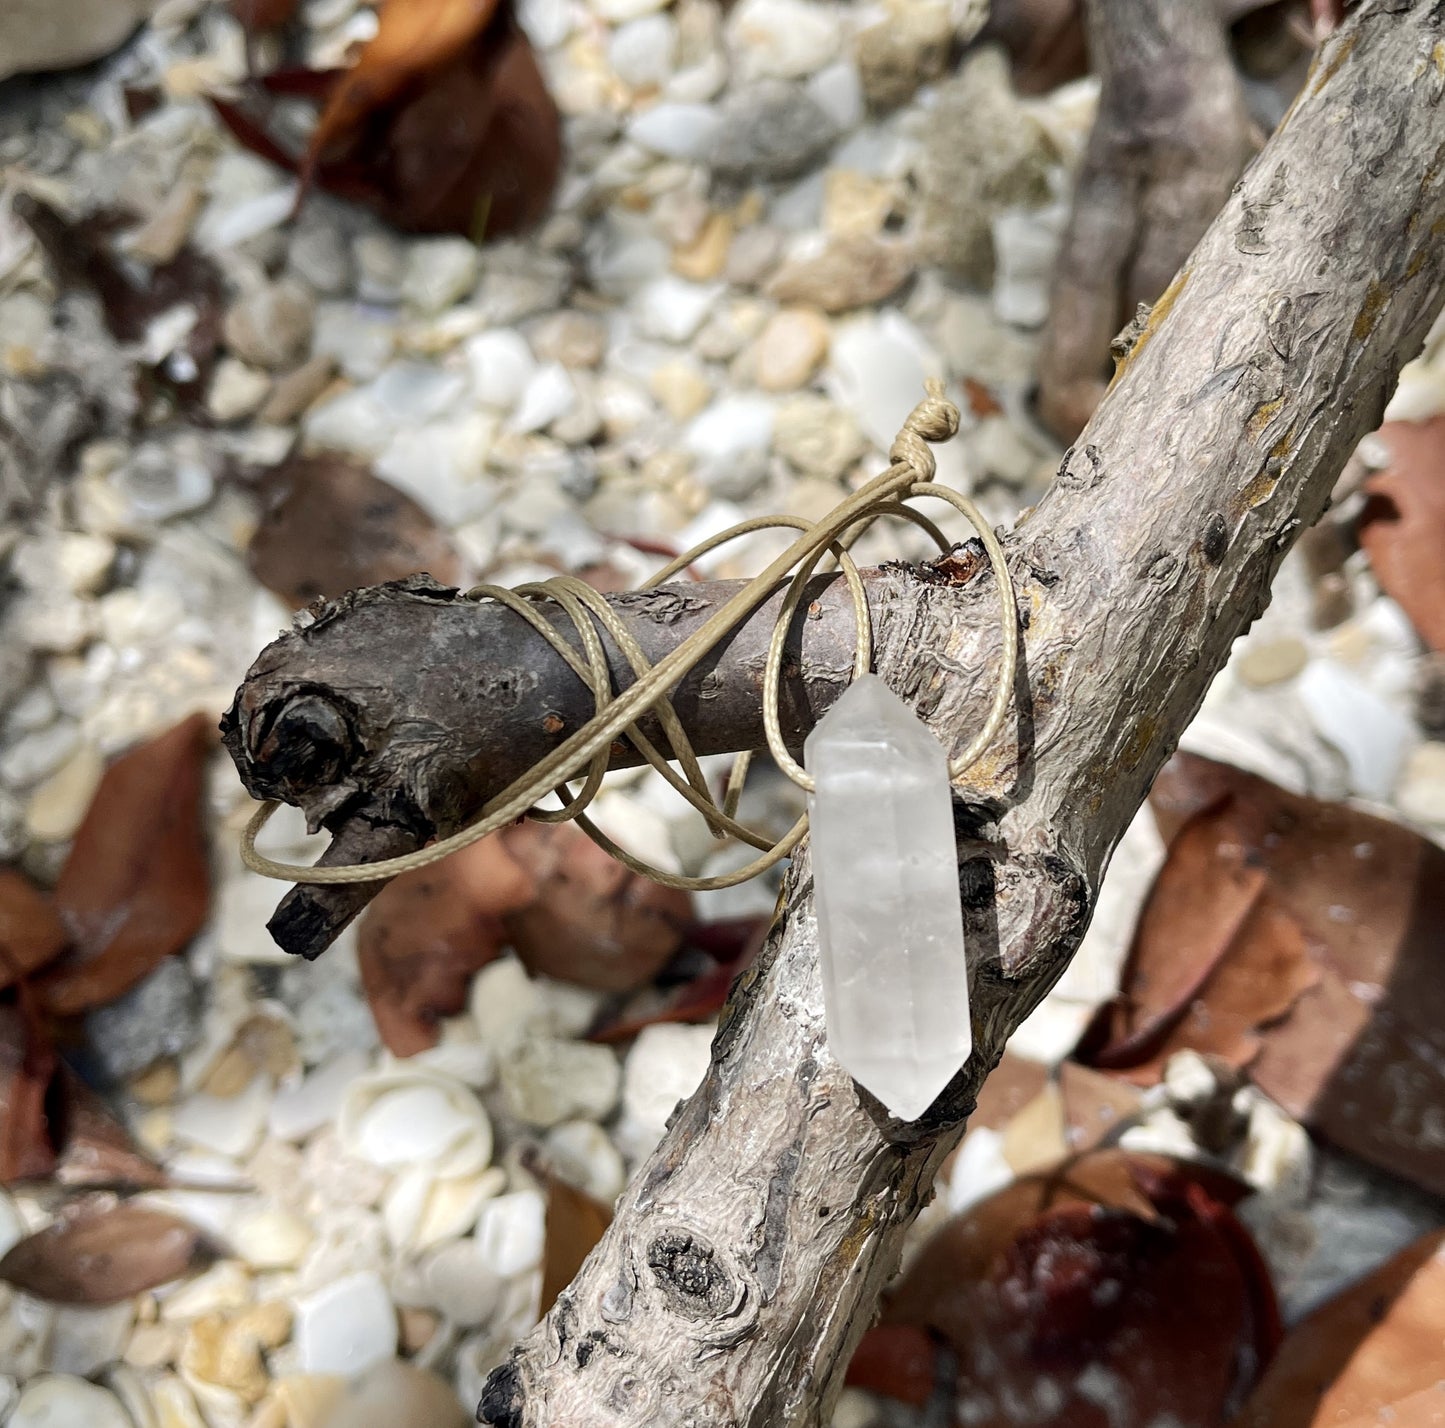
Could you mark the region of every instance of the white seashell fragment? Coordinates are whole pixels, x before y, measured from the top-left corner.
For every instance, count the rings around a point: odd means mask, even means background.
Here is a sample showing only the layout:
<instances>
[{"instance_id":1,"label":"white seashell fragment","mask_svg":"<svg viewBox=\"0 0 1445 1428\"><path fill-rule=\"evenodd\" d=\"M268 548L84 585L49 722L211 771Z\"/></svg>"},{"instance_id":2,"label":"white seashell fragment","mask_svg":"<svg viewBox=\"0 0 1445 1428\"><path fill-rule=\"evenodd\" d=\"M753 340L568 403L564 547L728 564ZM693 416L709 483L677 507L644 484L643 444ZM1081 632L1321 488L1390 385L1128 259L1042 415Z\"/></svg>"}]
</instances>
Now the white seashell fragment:
<instances>
[{"instance_id":1,"label":"white seashell fragment","mask_svg":"<svg viewBox=\"0 0 1445 1428\"><path fill-rule=\"evenodd\" d=\"M489 1118L472 1091L460 1082L431 1070L385 1069L353 1083L344 1102L336 1130L346 1153L384 1169L429 1163L437 1174L458 1175L478 1172L491 1160L492 1136Z\"/></svg>"},{"instance_id":2,"label":"white seashell fragment","mask_svg":"<svg viewBox=\"0 0 1445 1428\"><path fill-rule=\"evenodd\" d=\"M347 1276L296 1302L293 1338L302 1372L351 1375L396 1354L398 1329L394 1306L378 1274L367 1271Z\"/></svg>"},{"instance_id":3,"label":"white seashell fragment","mask_svg":"<svg viewBox=\"0 0 1445 1428\"><path fill-rule=\"evenodd\" d=\"M82 1428L132 1428L131 1419L117 1398L109 1392L80 1378L66 1375L56 1375L33 1379L24 1390L17 1405L7 1421L7 1428Z\"/></svg>"}]
</instances>

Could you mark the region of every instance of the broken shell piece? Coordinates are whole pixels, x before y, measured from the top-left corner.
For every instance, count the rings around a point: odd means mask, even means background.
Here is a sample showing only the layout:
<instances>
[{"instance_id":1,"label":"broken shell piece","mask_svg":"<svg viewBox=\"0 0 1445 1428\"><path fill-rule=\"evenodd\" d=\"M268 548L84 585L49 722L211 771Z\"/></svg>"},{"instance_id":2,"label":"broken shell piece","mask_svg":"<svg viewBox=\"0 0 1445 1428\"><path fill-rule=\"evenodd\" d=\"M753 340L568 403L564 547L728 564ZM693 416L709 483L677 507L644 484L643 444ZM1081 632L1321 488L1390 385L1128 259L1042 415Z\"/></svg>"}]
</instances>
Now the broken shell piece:
<instances>
[{"instance_id":1,"label":"broken shell piece","mask_svg":"<svg viewBox=\"0 0 1445 1428\"><path fill-rule=\"evenodd\" d=\"M27 1385L7 1423L7 1428L58 1428L62 1425L83 1425L87 1428L132 1428L131 1420L120 1402L113 1394L82 1379L67 1375L53 1375L34 1379Z\"/></svg>"},{"instance_id":2,"label":"broken shell piece","mask_svg":"<svg viewBox=\"0 0 1445 1428\"><path fill-rule=\"evenodd\" d=\"M437 1175L455 1176L478 1172L490 1162L493 1142L490 1120L470 1088L440 1073L408 1069L386 1069L355 1081L343 1101L337 1128L340 1141L347 1154L382 1168L430 1165Z\"/></svg>"},{"instance_id":3,"label":"broken shell piece","mask_svg":"<svg viewBox=\"0 0 1445 1428\"><path fill-rule=\"evenodd\" d=\"M398 1331L395 1308L378 1274L366 1271L341 1278L295 1303L294 1341L303 1372L354 1374L395 1355Z\"/></svg>"}]
</instances>

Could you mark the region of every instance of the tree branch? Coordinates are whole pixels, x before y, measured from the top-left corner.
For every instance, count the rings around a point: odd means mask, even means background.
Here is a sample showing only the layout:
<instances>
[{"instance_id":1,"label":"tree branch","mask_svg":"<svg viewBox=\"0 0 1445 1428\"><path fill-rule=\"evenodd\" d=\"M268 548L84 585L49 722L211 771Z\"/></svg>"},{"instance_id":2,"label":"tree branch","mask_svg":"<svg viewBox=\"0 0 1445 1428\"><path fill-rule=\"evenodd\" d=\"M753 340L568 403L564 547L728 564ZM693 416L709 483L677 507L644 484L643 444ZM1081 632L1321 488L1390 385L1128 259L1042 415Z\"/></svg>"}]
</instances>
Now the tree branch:
<instances>
[{"instance_id":1,"label":"tree branch","mask_svg":"<svg viewBox=\"0 0 1445 1428\"><path fill-rule=\"evenodd\" d=\"M956 826L973 990L975 1055L922 1121L898 1124L836 1065L826 1048L807 851L794 858L784 914L723 1014L708 1075L622 1197L612 1227L545 1320L488 1382L482 1417L501 1428L825 1423L843 1370L902 1243L1007 1036L1055 982L1082 937L1110 853L1240 633L1259 612L1285 550L1326 505L1333 482L1439 310L1445 284L1444 3L1370 0L1322 50L1307 88L1135 338L1104 401L1046 496L1006 542L1025 628L1012 726L957 793ZM286 796L345 831L371 819L413 841L448 828L534 755L534 718L576 680L547 674L540 644L509 644L501 616L415 590L400 603L361 595L326 611L320 627L264 654L229 718L228 740L254 793ZM962 562L947 573L888 568L869 576L877 669L956 751L985 716L999 639L990 577ZM726 706L747 743L757 741L749 652L770 621L748 624L697 685L685 719L705 749L710 695L740 680L748 699ZM803 687L788 716L799 733L837 687L852 632L847 613L815 622L838 642L810 674L806 617L795 630ZM434 630L411 624L410 601L436 605Z\"/></svg>"}]
</instances>

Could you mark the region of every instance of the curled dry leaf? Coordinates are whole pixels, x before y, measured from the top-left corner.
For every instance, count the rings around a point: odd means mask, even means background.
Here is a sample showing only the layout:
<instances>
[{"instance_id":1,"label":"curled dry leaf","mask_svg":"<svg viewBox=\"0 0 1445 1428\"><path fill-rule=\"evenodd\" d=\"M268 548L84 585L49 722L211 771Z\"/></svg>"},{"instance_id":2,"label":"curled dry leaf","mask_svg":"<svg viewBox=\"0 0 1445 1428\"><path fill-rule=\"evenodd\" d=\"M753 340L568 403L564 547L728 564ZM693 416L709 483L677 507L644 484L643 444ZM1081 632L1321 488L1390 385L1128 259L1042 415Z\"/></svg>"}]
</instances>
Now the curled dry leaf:
<instances>
[{"instance_id":1,"label":"curled dry leaf","mask_svg":"<svg viewBox=\"0 0 1445 1428\"><path fill-rule=\"evenodd\" d=\"M492 835L429 866L403 874L389 883L369 907L360 926L358 958L362 980L382 1041L395 1056L410 1056L437 1044L440 1020L463 1011L472 976L500 953L508 938L501 917L531 903L538 893L531 875L510 856L499 835Z\"/></svg>"},{"instance_id":2,"label":"curled dry leaf","mask_svg":"<svg viewBox=\"0 0 1445 1428\"><path fill-rule=\"evenodd\" d=\"M157 1188L167 1183L163 1171L144 1155L106 1106L60 1059L37 1014L10 1006L0 1007L0 1185L49 1178L63 1185L134 1189ZM22 992L27 1004L34 1000Z\"/></svg>"},{"instance_id":3,"label":"curled dry leaf","mask_svg":"<svg viewBox=\"0 0 1445 1428\"><path fill-rule=\"evenodd\" d=\"M47 896L39 890L18 870L0 867L0 991L43 966L60 953L66 942L64 929Z\"/></svg>"},{"instance_id":4,"label":"curled dry leaf","mask_svg":"<svg viewBox=\"0 0 1445 1428\"><path fill-rule=\"evenodd\" d=\"M535 879L539 892L533 904L504 918L509 937L521 961L532 971L600 990L627 991L650 982L681 946L684 929L691 919L691 898L683 891L666 888L620 864L576 827L530 821L501 832L507 851Z\"/></svg>"},{"instance_id":5,"label":"curled dry leaf","mask_svg":"<svg viewBox=\"0 0 1445 1428\"><path fill-rule=\"evenodd\" d=\"M109 1197L97 1197L79 1204L44 1229L19 1240L0 1261L0 1280L39 1298L62 1304L97 1305L116 1303L184 1275L210 1257L210 1247L199 1229L167 1212L137 1204L117 1203Z\"/></svg>"},{"instance_id":6,"label":"curled dry leaf","mask_svg":"<svg viewBox=\"0 0 1445 1428\"><path fill-rule=\"evenodd\" d=\"M353 67L341 76L331 91L312 135L302 169L303 182L307 182L319 159L351 137L376 110L394 101L422 77L457 58L495 17L499 0L387 0L380 9L377 32L362 49Z\"/></svg>"},{"instance_id":7,"label":"curled dry leaf","mask_svg":"<svg viewBox=\"0 0 1445 1428\"><path fill-rule=\"evenodd\" d=\"M72 846L55 888L55 904L71 941L71 951L32 983L37 999L53 1015L73 1015L108 1003L138 983L165 958L183 949L205 923L210 903L210 879L202 807L205 760L213 740L210 718L198 713L115 761L104 775Z\"/></svg>"},{"instance_id":8,"label":"curled dry leaf","mask_svg":"<svg viewBox=\"0 0 1445 1428\"><path fill-rule=\"evenodd\" d=\"M257 483L263 514L247 551L251 570L260 581L298 610L319 597L336 598L351 590L425 572L446 586L460 580L460 561L447 535L418 503L365 468L338 456L293 457L266 471Z\"/></svg>"},{"instance_id":9,"label":"curled dry leaf","mask_svg":"<svg viewBox=\"0 0 1445 1428\"><path fill-rule=\"evenodd\" d=\"M1445 1324L1445 1231L1437 1231L1397 1254L1394 1258L1308 1316L1286 1336L1273 1363L1236 1421L1233 1428L1367 1428L1388 1422L1395 1428L1432 1428L1445 1420L1445 1381L1442 1377L1442 1328Z\"/></svg>"},{"instance_id":10,"label":"curled dry leaf","mask_svg":"<svg viewBox=\"0 0 1445 1428\"><path fill-rule=\"evenodd\" d=\"M271 76L261 85L269 94L320 94L326 102L305 154L292 155L249 108L215 100L216 111L242 144L311 183L366 207L406 231L459 233L477 240L532 228L547 212L561 167L561 122L530 45L503 0L387 0L377 35L365 46L353 68L338 75L303 73Z\"/></svg>"},{"instance_id":11,"label":"curled dry leaf","mask_svg":"<svg viewBox=\"0 0 1445 1428\"><path fill-rule=\"evenodd\" d=\"M1445 980L1438 975L1445 915L1445 852L1413 832L1355 809L1291 794L1257 777L1193 756L1177 755L1160 775L1151 797L1170 851L1140 918L1118 998L1101 1010L1079 1047L1078 1058L1143 1085L1155 1083L1169 1054L1187 1047L1246 1068L1256 1084L1287 1111L1345 1149L1435 1191L1445 1191L1445 1148L1435 1128L1445 1094Z\"/></svg>"},{"instance_id":12,"label":"curled dry leaf","mask_svg":"<svg viewBox=\"0 0 1445 1428\"><path fill-rule=\"evenodd\" d=\"M1052 1171L1023 1178L949 1222L923 1248L884 1308L885 1339L864 1342L849 1381L921 1404L942 1393L956 1399L956 1422L982 1428L1028 1423L1033 1428L1109 1428L1113 1424L1172 1423L1181 1428L1213 1428L1241 1403L1278 1340L1277 1316L1268 1276L1252 1242L1229 1208L1241 1191L1227 1178L1159 1157L1103 1149L1064 1163ZM956 1364L957 1389L937 1383L938 1371ZM945 1346L949 1354L929 1353L929 1344Z\"/></svg>"},{"instance_id":13,"label":"curled dry leaf","mask_svg":"<svg viewBox=\"0 0 1445 1428\"><path fill-rule=\"evenodd\" d=\"M1377 436L1389 452L1389 466L1368 476L1363 486L1366 499L1358 519L1359 538L1382 589L1403 608L1421 637L1436 651L1445 651L1445 542L1445 414L1419 423L1391 422L1381 427Z\"/></svg>"}]
</instances>

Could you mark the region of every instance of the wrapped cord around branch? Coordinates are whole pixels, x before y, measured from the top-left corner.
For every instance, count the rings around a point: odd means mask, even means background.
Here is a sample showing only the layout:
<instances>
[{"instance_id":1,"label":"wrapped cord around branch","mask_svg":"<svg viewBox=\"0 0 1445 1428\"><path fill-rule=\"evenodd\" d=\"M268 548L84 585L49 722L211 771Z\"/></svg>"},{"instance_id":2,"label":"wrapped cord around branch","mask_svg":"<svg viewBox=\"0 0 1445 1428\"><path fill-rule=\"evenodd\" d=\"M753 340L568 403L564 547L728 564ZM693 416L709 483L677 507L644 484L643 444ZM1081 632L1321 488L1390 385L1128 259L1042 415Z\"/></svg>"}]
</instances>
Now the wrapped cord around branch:
<instances>
[{"instance_id":1,"label":"wrapped cord around branch","mask_svg":"<svg viewBox=\"0 0 1445 1428\"><path fill-rule=\"evenodd\" d=\"M717 803L668 694L681 678L788 578L790 583L771 638L764 674L763 715L768 750L786 776L810 792L814 782L785 746L779 719L779 688L786 635L810 578L825 559L836 559L853 601L856 633L854 676L868 671L872 658L871 627L864 588L849 548L880 517L901 517L921 526L946 551L950 545L934 523L902 502L927 495L945 500L966 517L983 543L998 591L1002 641L995 695L983 726L949 767L951 779L958 780L993 741L1004 720L1014 682L1018 639L1016 603L1001 544L972 500L932 482L937 467L929 443L945 441L957 432L960 416L937 381L928 382L928 395L911 413L889 451L891 465L815 523L791 516L761 517L740 523L688 550L653 575L642 588L660 585L721 544L764 529L793 528L800 532L792 544L675 649L652 665L599 592L567 574L513 589L479 584L467 598L497 601L521 617L591 689L597 708L594 717L484 807L475 822L423 849L377 862L320 868L271 860L256 850L256 837L277 806L275 800L261 804L241 837L245 865L264 876L297 883L334 884L372 882L431 864L525 816L548 822L574 821L618 861L666 886L694 890L718 889L745 882L787 857L807 833L806 814L775 843L736 821L735 814L751 753L738 754L723 804ZM715 836L732 835L761 852L743 867L713 877L687 877L655 868L619 847L588 818L585 810L602 785L611 743L623 736L702 815ZM600 628L605 630L634 670L636 681L620 694L613 694ZM636 722L649 710L658 718L680 771L639 729ZM582 646L580 655L549 617L548 606L570 619ZM538 809L537 802L555 791L563 806L554 810ZM574 794L568 781L584 779Z\"/></svg>"}]
</instances>

